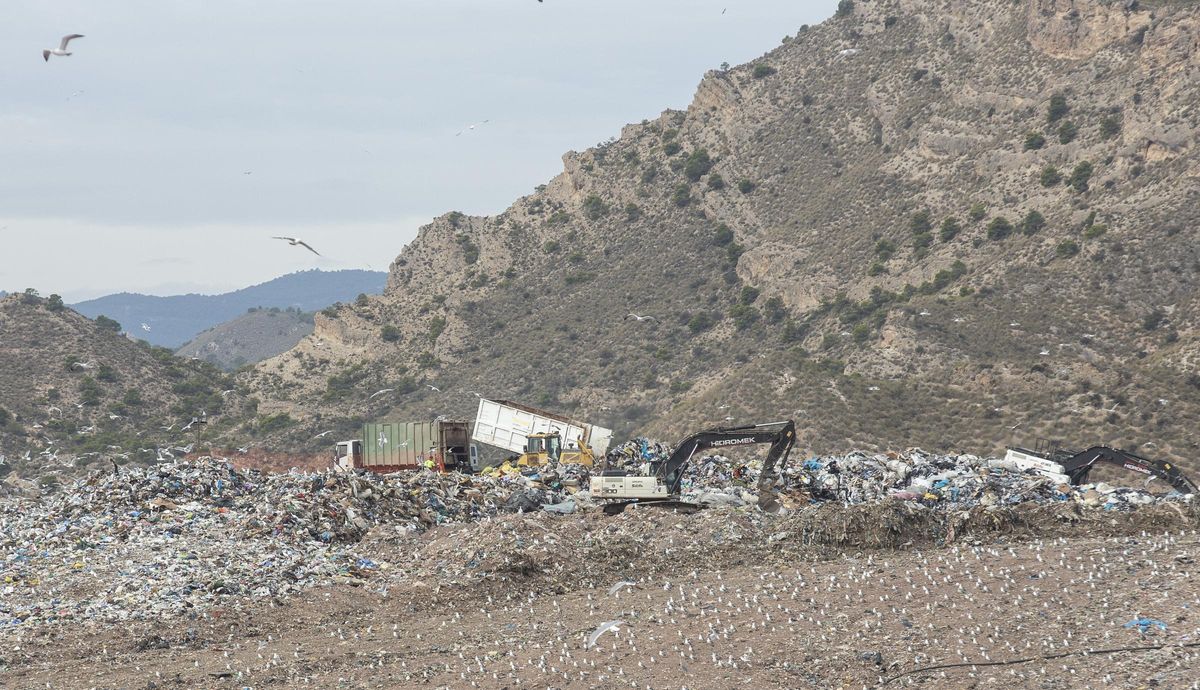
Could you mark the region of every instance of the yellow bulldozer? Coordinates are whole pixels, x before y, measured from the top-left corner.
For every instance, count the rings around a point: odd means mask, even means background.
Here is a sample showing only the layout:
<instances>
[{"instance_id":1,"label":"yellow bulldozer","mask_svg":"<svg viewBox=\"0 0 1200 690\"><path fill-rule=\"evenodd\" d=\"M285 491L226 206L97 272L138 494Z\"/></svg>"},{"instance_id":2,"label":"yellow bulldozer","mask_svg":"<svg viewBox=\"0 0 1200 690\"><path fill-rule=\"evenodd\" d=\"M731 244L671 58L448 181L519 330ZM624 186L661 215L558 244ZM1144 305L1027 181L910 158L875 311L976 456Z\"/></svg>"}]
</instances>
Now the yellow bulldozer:
<instances>
[{"instance_id":1,"label":"yellow bulldozer","mask_svg":"<svg viewBox=\"0 0 1200 690\"><path fill-rule=\"evenodd\" d=\"M538 467L550 463L579 464L590 467L594 464L595 457L593 452L581 436L573 442L569 442L564 450L561 436L556 432L536 433L528 435L526 446L523 453L518 457L516 464L523 467Z\"/></svg>"}]
</instances>

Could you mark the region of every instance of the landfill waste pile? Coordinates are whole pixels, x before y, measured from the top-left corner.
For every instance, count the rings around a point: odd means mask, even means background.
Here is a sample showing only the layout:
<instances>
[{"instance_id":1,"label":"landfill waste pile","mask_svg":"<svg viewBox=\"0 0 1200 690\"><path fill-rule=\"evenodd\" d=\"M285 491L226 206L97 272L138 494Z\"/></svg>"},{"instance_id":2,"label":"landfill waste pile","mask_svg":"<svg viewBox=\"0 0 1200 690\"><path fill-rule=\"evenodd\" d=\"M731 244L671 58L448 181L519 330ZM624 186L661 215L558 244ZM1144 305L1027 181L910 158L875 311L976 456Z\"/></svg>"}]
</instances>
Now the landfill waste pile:
<instances>
[{"instance_id":1,"label":"landfill waste pile","mask_svg":"<svg viewBox=\"0 0 1200 690\"><path fill-rule=\"evenodd\" d=\"M813 502L834 502L857 505L893 500L911 502L927 508L945 510L1047 502L1075 502L1087 507L1124 511L1165 501L1192 501L1194 496L1173 491L1160 495L1144 489L1113 486L1103 482L1073 486L1060 479L1017 468L1002 459L969 455L941 455L913 449L900 453L877 453L855 452L838 456L817 457L788 464L775 484L790 508ZM702 503L740 506L757 502L756 486L762 469L760 461L737 462L718 455L692 461L686 469L682 486L684 499Z\"/></svg>"},{"instance_id":2,"label":"landfill waste pile","mask_svg":"<svg viewBox=\"0 0 1200 690\"><path fill-rule=\"evenodd\" d=\"M0 500L0 634L32 624L147 620L258 600L280 601L314 585L404 580L406 567L419 568L422 577L466 581L490 572L582 574L574 548L599 544L591 535L620 525L628 553L609 545L595 567L615 567L637 545L654 538L659 512L624 518L605 518L588 492L589 469L580 465L516 468L490 476L414 471L384 475L335 471L266 474L211 457L114 472L98 472L40 500ZM972 455L946 456L913 450L897 454L857 453L792 462L775 486L785 515L771 516L757 510L757 486L762 462L715 455L692 460L685 472L682 498L713 507L712 535L694 551L699 559L714 545L758 540L756 535L801 534L802 547L838 530L843 535L884 515L891 526L885 539L865 542L883 547L922 524L917 515L949 515L967 511L995 511L1018 505L1076 506L1080 509L1132 512L1142 507L1191 501L1191 497L1096 484L1076 487ZM466 525L496 519L508 525L537 525L561 533L531 540L486 529L467 536L447 536L443 551L427 551L431 564L399 566L365 549L364 536L404 539L436 526ZM666 445L639 438L617 447L608 460L634 471L656 467L670 455ZM718 536L736 524L733 514L752 520L738 538L727 541ZM710 524L704 514L690 519L693 527ZM789 512L801 528L782 528ZM819 512L841 506L842 515ZM570 538L579 525L590 527Z\"/></svg>"},{"instance_id":3,"label":"landfill waste pile","mask_svg":"<svg viewBox=\"0 0 1200 690\"><path fill-rule=\"evenodd\" d=\"M331 578L353 578L379 566L355 553L352 546L373 526L386 523L397 529L414 531L440 524L481 520L507 510L532 509L562 503L565 491L522 476L498 478L422 471L388 475L348 474L338 472L270 474L240 469L221 459L202 459L94 474L41 501L0 501L0 630L29 621L108 620L141 619L211 606L226 596L282 597ZM564 484L555 476L554 487Z\"/></svg>"}]
</instances>

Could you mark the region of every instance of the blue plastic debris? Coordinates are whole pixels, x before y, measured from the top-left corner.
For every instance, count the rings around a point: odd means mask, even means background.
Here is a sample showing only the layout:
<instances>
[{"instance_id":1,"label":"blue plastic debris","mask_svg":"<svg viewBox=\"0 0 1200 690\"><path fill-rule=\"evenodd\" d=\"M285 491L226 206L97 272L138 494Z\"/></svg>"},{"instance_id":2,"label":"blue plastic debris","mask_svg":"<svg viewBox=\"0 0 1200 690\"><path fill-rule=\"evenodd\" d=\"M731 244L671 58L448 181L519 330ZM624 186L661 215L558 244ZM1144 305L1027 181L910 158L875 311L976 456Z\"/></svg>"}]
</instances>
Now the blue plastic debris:
<instances>
[{"instance_id":1,"label":"blue plastic debris","mask_svg":"<svg viewBox=\"0 0 1200 690\"><path fill-rule=\"evenodd\" d=\"M1156 627L1163 631L1167 631L1167 625L1161 620L1143 617L1138 617L1122 626L1127 629L1137 628L1139 633L1146 634L1151 628Z\"/></svg>"}]
</instances>

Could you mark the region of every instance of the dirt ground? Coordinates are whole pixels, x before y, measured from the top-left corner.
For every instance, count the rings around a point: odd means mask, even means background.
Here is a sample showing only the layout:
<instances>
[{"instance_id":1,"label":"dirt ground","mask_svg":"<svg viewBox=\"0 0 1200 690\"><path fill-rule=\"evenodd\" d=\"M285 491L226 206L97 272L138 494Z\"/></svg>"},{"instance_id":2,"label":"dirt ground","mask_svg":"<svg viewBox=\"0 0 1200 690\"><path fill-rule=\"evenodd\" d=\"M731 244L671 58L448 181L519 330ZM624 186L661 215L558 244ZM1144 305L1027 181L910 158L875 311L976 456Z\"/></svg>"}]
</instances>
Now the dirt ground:
<instances>
[{"instance_id":1,"label":"dirt ground","mask_svg":"<svg viewBox=\"0 0 1200 690\"><path fill-rule=\"evenodd\" d=\"M1200 579L1195 576L1200 540L1193 529L1137 532L1123 536L1006 540L947 547L828 551L817 557L787 548L788 538L757 533L738 513L709 512L696 516L521 516L502 521L433 529L424 535L373 534L361 544L364 555L388 566L366 579L342 578L287 601L232 603L182 619L88 627L40 627L2 638L0 684L7 688L662 688L870 688L874 687L1167 688L1200 687L1200 647L1184 647L1200 640ZM588 650L586 637L605 621L622 621ZM1163 645L1169 648L1084 656L1086 650ZM1029 662L918 671L925 666L1022 660ZM1163 622L1143 632L1125 625L1141 615ZM654 538L634 538L648 527L659 528Z\"/></svg>"}]
</instances>

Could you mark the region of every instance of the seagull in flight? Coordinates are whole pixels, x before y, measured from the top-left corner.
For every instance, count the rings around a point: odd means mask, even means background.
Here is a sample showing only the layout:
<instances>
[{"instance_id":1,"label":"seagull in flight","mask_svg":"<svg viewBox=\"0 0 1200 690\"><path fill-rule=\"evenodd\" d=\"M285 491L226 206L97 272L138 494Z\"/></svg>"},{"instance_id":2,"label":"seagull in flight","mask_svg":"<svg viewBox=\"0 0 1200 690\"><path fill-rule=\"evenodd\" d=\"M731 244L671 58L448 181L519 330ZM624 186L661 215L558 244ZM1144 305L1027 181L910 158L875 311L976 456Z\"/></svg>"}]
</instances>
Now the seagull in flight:
<instances>
[{"instance_id":1,"label":"seagull in flight","mask_svg":"<svg viewBox=\"0 0 1200 690\"><path fill-rule=\"evenodd\" d=\"M393 391L395 389L389 388L385 389L382 389L372 394L368 397L368 400L372 399L380 395Z\"/></svg>"},{"instance_id":2,"label":"seagull in flight","mask_svg":"<svg viewBox=\"0 0 1200 690\"><path fill-rule=\"evenodd\" d=\"M429 384L425 384L431 391L440 392L440 388L437 387Z\"/></svg>"},{"instance_id":3,"label":"seagull in flight","mask_svg":"<svg viewBox=\"0 0 1200 690\"><path fill-rule=\"evenodd\" d=\"M619 619L601 623L589 636L587 640L586 648L590 649L596 645L599 637L609 630L618 630L625 622Z\"/></svg>"},{"instance_id":4,"label":"seagull in flight","mask_svg":"<svg viewBox=\"0 0 1200 690\"><path fill-rule=\"evenodd\" d=\"M926 310L921 310L923 311L919 312L918 316L923 316L923 317L927 316L931 316L931 313Z\"/></svg>"},{"instance_id":5,"label":"seagull in flight","mask_svg":"<svg viewBox=\"0 0 1200 690\"><path fill-rule=\"evenodd\" d=\"M638 321L652 320L656 320L655 317L647 315L646 316L642 316L631 312L624 318L627 319L632 317Z\"/></svg>"},{"instance_id":6,"label":"seagull in flight","mask_svg":"<svg viewBox=\"0 0 1200 690\"><path fill-rule=\"evenodd\" d=\"M331 433L332 433L333 430L329 430L318 434L313 437L313 439L321 438Z\"/></svg>"},{"instance_id":7,"label":"seagull in flight","mask_svg":"<svg viewBox=\"0 0 1200 690\"><path fill-rule=\"evenodd\" d=\"M143 330L148 332L151 331L151 326L146 323L141 323L140 325L142 329Z\"/></svg>"},{"instance_id":8,"label":"seagull in flight","mask_svg":"<svg viewBox=\"0 0 1200 690\"><path fill-rule=\"evenodd\" d=\"M273 236L273 239L284 240L289 242L290 246L302 246L318 256L322 256L316 250L302 240L297 238L277 236Z\"/></svg>"},{"instance_id":9,"label":"seagull in flight","mask_svg":"<svg viewBox=\"0 0 1200 690\"><path fill-rule=\"evenodd\" d=\"M85 37L81 34L72 34L62 37L59 48L43 50L43 54L44 60L48 62L51 55L58 56L69 56L73 54L67 51L68 43L75 39Z\"/></svg>"},{"instance_id":10,"label":"seagull in flight","mask_svg":"<svg viewBox=\"0 0 1200 690\"><path fill-rule=\"evenodd\" d=\"M459 136L466 132L474 131L476 128L488 123L489 120L482 121L482 122L470 125L463 130L458 131L455 136Z\"/></svg>"}]
</instances>

